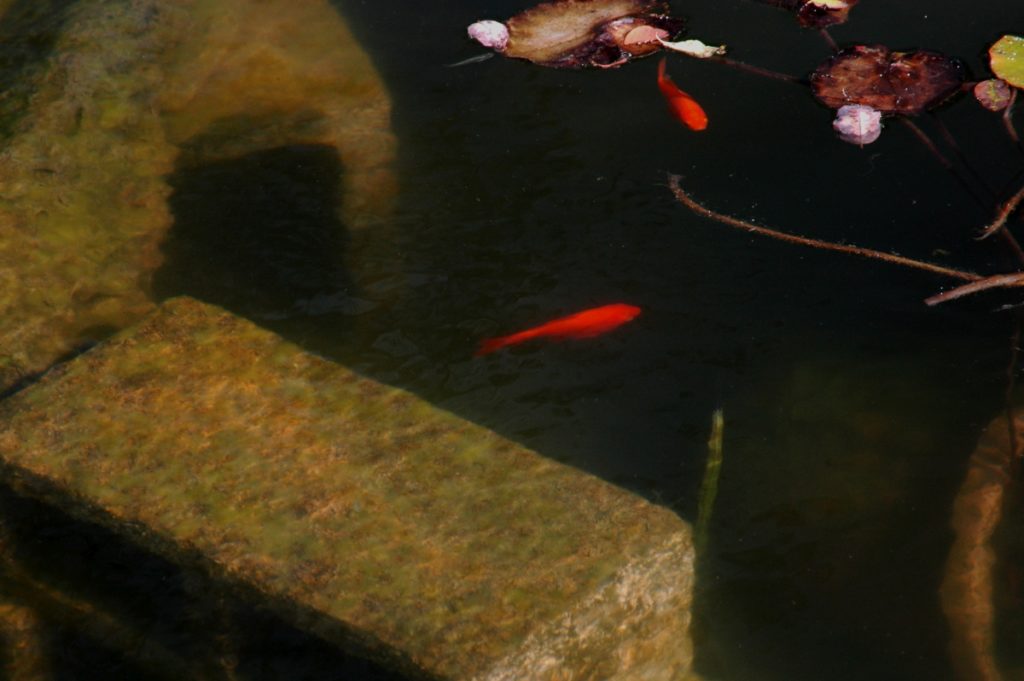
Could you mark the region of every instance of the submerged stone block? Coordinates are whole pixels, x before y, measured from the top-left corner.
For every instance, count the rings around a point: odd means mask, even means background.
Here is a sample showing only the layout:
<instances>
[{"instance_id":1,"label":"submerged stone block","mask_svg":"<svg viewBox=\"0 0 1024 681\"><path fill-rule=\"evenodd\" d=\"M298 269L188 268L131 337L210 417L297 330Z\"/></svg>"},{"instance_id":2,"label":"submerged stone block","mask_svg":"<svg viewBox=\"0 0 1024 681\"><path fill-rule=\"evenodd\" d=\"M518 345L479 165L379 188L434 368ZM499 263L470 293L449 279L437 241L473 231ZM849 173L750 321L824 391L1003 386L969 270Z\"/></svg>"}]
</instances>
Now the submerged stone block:
<instances>
[{"instance_id":1,"label":"submerged stone block","mask_svg":"<svg viewBox=\"0 0 1024 681\"><path fill-rule=\"evenodd\" d=\"M692 655L689 631L694 559L689 527L673 513L593 477L547 459L396 388L385 386L310 354L247 321L184 297L167 302L145 321L47 374L39 383L0 403L0 470L17 487L130 536L141 545L184 563L199 563L216 578L255 594L297 625L350 650L370 655L410 675L449 679L681 679L689 672Z\"/></svg>"},{"instance_id":2,"label":"submerged stone block","mask_svg":"<svg viewBox=\"0 0 1024 681\"><path fill-rule=\"evenodd\" d=\"M0 35L33 35L30 59L14 48L0 63L5 95L0 100L0 392L92 341L131 324L153 309L149 279L161 262L160 244L173 223L167 177L175 170L283 145L314 144L336 149L340 162L338 217L350 229L382 224L389 214L396 183L391 167L397 141L390 127L391 98L368 57L329 1L249 0L39 0L38 4L0 2Z\"/></svg>"}]
</instances>

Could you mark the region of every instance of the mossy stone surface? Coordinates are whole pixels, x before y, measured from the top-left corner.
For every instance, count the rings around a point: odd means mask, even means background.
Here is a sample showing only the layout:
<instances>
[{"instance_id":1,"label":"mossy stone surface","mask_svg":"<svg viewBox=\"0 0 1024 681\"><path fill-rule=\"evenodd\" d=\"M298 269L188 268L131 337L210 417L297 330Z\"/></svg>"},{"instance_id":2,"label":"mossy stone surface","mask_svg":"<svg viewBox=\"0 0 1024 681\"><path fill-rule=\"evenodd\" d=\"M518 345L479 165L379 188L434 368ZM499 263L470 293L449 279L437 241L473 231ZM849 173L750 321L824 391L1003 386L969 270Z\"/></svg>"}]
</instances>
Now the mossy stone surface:
<instances>
[{"instance_id":1,"label":"mossy stone surface","mask_svg":"<svg viewBox=\"0 0 1024 681\"><path fill-rule=\"evenodd\" d=\"M458 679L678 679L688 673L692 654L688 631L694 560L689 529L675 514L591 476L549 460L398 389L385 386L309 354L245 320L185 297L167 302L143 322L50 372L37 384L0 403L0 458L3 472L18 487L133 536L139 543L184 562L198 555L218 577L251 587L300 625L342 645L366 646L381 660L397 660L428 677Z\"/></svg>"},{"instance_id":2,"label":"mossy stone surface","mask_svg":"<svg viewBox=\"0 0 1024 681\"><path fill-rule=\"evenodd\" d=\"M175 221L167 203L172 191L166 177L178 169L288 144L322 145L336 149L342 167L337 214L348 229L384 223L396 190L391 166L396 142L390 127L390 97L374 67L328 0L131 0L82 0L54 3L53 11L41 11L30 3L0 2L0 32L27 24L49 46L12 76L0 105L0 391L142 317L155 307L149 292L151 274L162 264L161 243Z\"/></svg>"}]
</instances>

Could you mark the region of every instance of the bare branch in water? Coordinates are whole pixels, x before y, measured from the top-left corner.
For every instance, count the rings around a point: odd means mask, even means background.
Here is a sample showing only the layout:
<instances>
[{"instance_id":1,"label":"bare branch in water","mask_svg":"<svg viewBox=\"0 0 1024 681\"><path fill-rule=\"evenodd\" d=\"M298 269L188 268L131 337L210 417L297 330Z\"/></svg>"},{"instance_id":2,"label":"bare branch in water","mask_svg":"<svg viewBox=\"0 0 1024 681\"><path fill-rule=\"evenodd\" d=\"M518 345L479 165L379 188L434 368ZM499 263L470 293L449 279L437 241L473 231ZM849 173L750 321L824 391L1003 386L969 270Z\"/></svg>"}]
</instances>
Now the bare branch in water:
<instances>
[{"instance_id":1,"label":"bare branch in water","mask_svg":"<svg viewBox=\"0 0 1024 681\"><path fill-rule=\"evenodd\" d=\"M926 305L931 306L966 296L975 293L993 288L1011 288L1024 286L1024 272L1017 272L990 276L930 297L925 300Z\"/></svg>"},{"instance_id":2,"label":"bare branch in water","mask_svg":"<svg viewBox=\"0 0 1024 681\"><path fill-rule=\"evenodd\" d=\"M930 119L934 122L946 144L951 148L961 164L980 186L984 187L990 199L994 201L996 197L996 192L986 179L981 175L967 157L951 132L940 117L933 111L929 112Z\"/></svg>"},{"instance_id":3,"label":"bare branch in water","mask_svg":"<svg viewBox=\"0 0 1024 681\"><path fill-rule=\"evenodd\" d=\"M1024 186L1022 186L1010 199L1001 205L992 223L985 227L981 234L977 238L979 240L984 239L1001 230L1005 225L1009 217L1024 199Z\"/></svg>"},{"instance_id":4,"label":"bare branch in water","mask_svg":"<svg viewBox=\"0 0 1024 681\"><path fill-rule=\"evenodd\" d=\"M824 28L819 29L819 33L828 44L830 48L833 52L839 52L839 46L835 40L831 35L827 28L823 27Z\"/></svg>"},{"instance_id":5,"label":"bare branch in water","mask_svg":"<svg viewBox=\"0 0 1024 681\"><path fill-rule=\"evenodd\" d=\"M899 116L900 122L906 126L942 166L955 177L980 206L987 211L991 203L979 194L976 190L956 168L952 161L943 154L923 129L906 116Z\"/></svg>"},{"instance_id":6,"label":"bare branch in water","mask_svg":"<svg viewBox=\"0 0 1024 681\"><path fill-rule=\"evenodd\" d=\"M708 58L708 61L713 61L757 75L787 82L799 83L802 79L798 77L755 66L724 56L714 56Z\"/></svg>"},{"instance_id":7,"label":"bare branch in water","mask_svg":"<svg viewBox=\"0 0 1024 681\"><path fill-rule=\"evenodd\" d=\"M983 281L985 277L971 272L949 268L885 252L798 236L760 226L745 220L725 215L712 210L697 202L681 187L679 175L668 174L669 187L678 201L695 213L735 228L788 242L820 249L840 252L883 261L892 264L929 272L969 282ZM1024 272L1020 276L1024 278Z\"/></svg>"},{"instance_id":8,"label":"bare branch in water","mask_svg":"<svg viewBox=\"0 0 1024 681\"><path fill-rule=\"evenodd\" d=\"M1013 88L1011 92L1010 100L1003 113L1002 119L1008 134L1020 150L1024 151L1024 146L1022 146L1020 138L1016 130L1013 120L1013 111L1017 96L1017 89Z\"/></svg>"},{"instance_id":9,"label":"bare branch in water","mask_svg":"<svg viewBox=\"0 0 1024 681\"><path fill-rule=\"evenodd\" d=\"M960 182L976 201L979 205L988 210L988 201L979 195L962 174L957 171L952 162L942 154L924 131L907 117L899 118L931 152L942 165ZM999 232L1001 238L1020 262L1024 265L1024 251L1013 235L1008 231L999 229L999 226L991 227L993 233ZM981 239L989 234L983 234Z\"/></svg>"}]
</instances>

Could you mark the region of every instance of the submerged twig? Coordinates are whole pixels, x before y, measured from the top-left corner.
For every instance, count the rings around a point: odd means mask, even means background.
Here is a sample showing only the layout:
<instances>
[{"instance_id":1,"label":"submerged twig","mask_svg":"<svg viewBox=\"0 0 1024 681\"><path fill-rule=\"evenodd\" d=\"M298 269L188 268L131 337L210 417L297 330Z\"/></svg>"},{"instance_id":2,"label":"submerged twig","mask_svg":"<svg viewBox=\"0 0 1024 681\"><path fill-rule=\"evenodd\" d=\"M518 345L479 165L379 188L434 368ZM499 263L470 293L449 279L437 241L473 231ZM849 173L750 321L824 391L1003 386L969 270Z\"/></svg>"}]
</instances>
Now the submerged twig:
<instances>
[{"instance_id":1,"label":"submerged twig","mask_svg":"<svg viewBox=\"0 0 1024 681\"><path fill-rule=\"evenodd\" d=\"M1009 136L1020 151L1024 154L1024 146L1022 144L1013 121L1013 111L1017 96L1017 88L1012 88L1009 101L1003 112L1002 118L1004 126Z\"/></svg>"},{"instance_id":2,"label":"submerged twig","mask_svg":"<svg viewBox=\"0 0 1024 681\"><path fill-rule=\"evenodd\" d=\"M980 240L988 237L997 232L1008 233L1003 229L1009 217L1024 199L1024 184L1019 190L1008 200L1002 204L996 214L996 218L987 226L983 230L980 235L976 238Z\"/></svg>"},{"instance_id":3,"label":"submerged twig","mask_svg":"<svg viewBox=\"0 0 1024 681\"><path fill-rule=\"evenodd\" d=\"M820 249L840 252L883 261L892 264L929 272L969 282L980 281L986 278L972 272L945 267L885 252L799 236L760 226L745 220L725 215L712 210L699 203L683 190L680 183L681 175L668 174L669 186L676 199L696 213L735 228L788 242Z\"/></svg>"},{"instance_id":4,"label":"submerged twig","mask_svg":"<svg viewBox=\"0 0 1024 681\"><path fill-rule=\"evenodd\" d=\"M1011 288L1024 286L1024 272L1019 272L990 276L930 297L924 300L926 305L931 306L959 298L982 291L994 288Z\"/></svg>"},{"instance_id":5,"label":"submerged twig","mask_svg":"<svg viewBox=\"0 0 1024 681\"><path fill-rule=\"evenodd\" d=\"M719 408L712 413L712 428L708 443L708 455L704 473L698 495L698 511L694 541L698 557L702 554L707 543L708 529L717 492L723 455L724 416L723 410Z\"/></svg>"},{"instance_id":6,"label":"submerged twig","mask_svg":"<svg viewBox=\"0 0 1024 681\"><path fill-rule=\"evenodd\" d=\"M452 63L443 65L448 68L454 68L486 61L494 57L497 54L494 52L488 52L471 57Z\"/></svg>"},{"instance_id":7,"label":"submerged twig","mask_svg":"<svg viewBox=\"0 0 1024 681\"><path fill-rule=\"evenodd\" d=\"M996 195L994 189L988 182L977 170L970 162L953 135L941 118L932 111L930 115L931 120L934 122L947 145L951 148L961 164L980 186L984 187L993 201Z\"/></svg>"},{"instance_id":8,"label":"submerged twig","mask_svg":"<svg viewBox=\"0 0 1024 681\"><path fill-rule=\"evenodd\" d=\"M827 29L828 28L820 28L819 33L828 44L830 48L833 52L839 52L839 46L838 44Z\"/></svg>"},{"instance_id":9,"label":"submerged twig","mask_svg":"<svg viewBox=\"0 0 1024 681\"><path fill-rule=\"evenodd\" d=\"M956 168L954 164L942 153L923 129L906 116L902 116L898 119L908 128L942 166L958 180L977 203L987 211L990 205L987 200L979 195L975 189Z\"/></svg>"},{"instance_id":10,"label":"submerged twig","mask_svg":"<svg viewBox=\"0 0 1024 681\"><path fill-rule=\"evenodd\" d=\"M787 82L799 83L802 79L798 77L745 63L725 56L713 56L708 58L708 61L713 61L757 75Z\"/></svg>"},{"instance_id":11,"label":"submerged twig","mask_svg":"<svg viewBox=\"0 0 1024 681\"><path fill-rule=\"evenodd\" d=\"M931 152L942 165L960 182L979 205L988 210L989 206L988 202L976 192L972 185L958 172L952 162L942 154L924 131L906 116L900 119ZM1005 230L1000 230L995 226L993 233L998 231L1001 238L1020 262L1024 265L1024 250L1014 236Z\"/></svg>"}]
</instances>

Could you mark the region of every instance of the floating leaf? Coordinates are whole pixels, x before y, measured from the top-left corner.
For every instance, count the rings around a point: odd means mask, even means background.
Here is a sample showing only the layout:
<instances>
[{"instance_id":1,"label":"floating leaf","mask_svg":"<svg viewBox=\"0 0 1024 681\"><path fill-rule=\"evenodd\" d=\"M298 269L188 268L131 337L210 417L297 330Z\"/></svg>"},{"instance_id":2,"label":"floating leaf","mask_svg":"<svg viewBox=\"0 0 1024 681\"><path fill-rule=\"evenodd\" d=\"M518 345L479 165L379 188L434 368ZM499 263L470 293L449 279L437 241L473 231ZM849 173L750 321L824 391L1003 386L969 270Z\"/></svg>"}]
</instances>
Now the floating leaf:
<instances>
[{"instance_id":1,"label":"floating leaf","mask_svg":"<svg viewBox=\"0 0 1024 681\"><path fill-rule=\"evenodd\" d=\"M860 145L870 144L878 139L881 133L881 113L868 106L856 104L854 105L844 105L838 109L836 118L833 123L833 127L842 141Z\"/></svg>"},{"instance_id":2,"label":"floating leaf","mask_svg":"<svg viewBox=\"0 0 1024 681\"><path fill-rule=\"evenodd\" d=\"M697 58L709 58L715 56L723 56L726 52L726 46L713 46L707 45L699 40L691 39L677 42L660 41L661 45L667 49L685 54Z\"/></svg>"},{"instance_id":3,"label":"floating leaf","mask_svg":"<svg viewBox=\"0 0 1024 681\"><path fill-rule=\"evenodd\" d=\"M860 0L760 0L765 3L795 12L798 20L803 27L820 29L847 22L849 12Z\"/></svg>"},{"instance_id":4,"label":"floating leaf","mask_svg":"<svg viewBox=\"0 0 1024 681\"><path fill-rule=\"evenodd\" d=\"M797 11L797 18L801 25L808 28L822 29L834 25L845 23L852 8L860 0L810 0L804 3Z\"/></svg>"},{"instance_id":5,"label":"floating leaf","mask_svg":"<svg viewBox=\"0 0 1024 681\"><path fill-rule=\"evenodd\" d=\"M982 106L990 111L996 112L1004 110L1008 105L1011 99L1012 93L1012 89L1006 82L1001 79L989 79L978 82L973 89L973 93L976 99Z\"/></svg>"},{"instance_id":6,"label":"floating leaf","mask_svg":"<svg viewBox=\"0 0 1024 681\"><path fill-rule=\"evenodd\" d=\"M992 45L989 51L991 69L994 74L1017 88L1024 88L1024 38L1013 35L1005 35Z\"/></svg>"},{"instance_id":7,"label":"floating leaf","mask_svg":"<svg viewBox=\"0 0 1024 681\"><path fill-rule=\"evenodd\" d=\"M523 59L542 65L559 68L576 68L590 66L607 68L620 65L635 57L646 55L662 49L659 39L674 37L682 31L684 21L667 15L668 5L660 0L556 0L538 5L511 18L504 24L508 32L507 44L500 47L481 41L484 45L493 46L508 57Z\"/></svg>"},{"instance_id":8,"label":"floating leaf","mask_svg":"<svg viewBox=\"0 0 1024 681\"><path fill-rule=\"evenodd\" d=\"M963 82L965 70L959 61L935 52L919 51L906 53L894 52L883 46L856 46L840 51L820 66L809 78L815 96L827 106L837 109L848 104L863 104L883 113L904 114L917 114L940 103L957 91Z\"/></svg>"}]
</instances>

